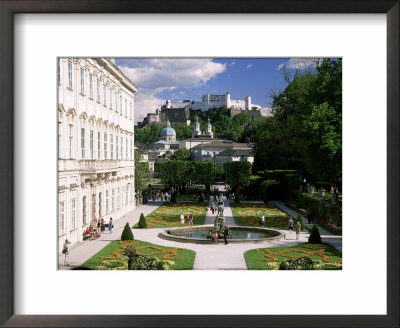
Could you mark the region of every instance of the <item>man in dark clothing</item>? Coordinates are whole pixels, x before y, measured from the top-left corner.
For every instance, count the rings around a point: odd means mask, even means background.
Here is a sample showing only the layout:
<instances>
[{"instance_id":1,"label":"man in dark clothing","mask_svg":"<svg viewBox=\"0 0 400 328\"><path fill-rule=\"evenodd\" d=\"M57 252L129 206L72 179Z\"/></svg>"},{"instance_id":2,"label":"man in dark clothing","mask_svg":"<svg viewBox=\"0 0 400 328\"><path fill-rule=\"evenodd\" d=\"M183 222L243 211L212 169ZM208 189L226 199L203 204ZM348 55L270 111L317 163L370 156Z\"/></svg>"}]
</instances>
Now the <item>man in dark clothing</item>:
<instances>
[{"instance_id":1,"label":"man in dark clothing","mask_svg":"<svg viewBox=\"0 0 400 328\"><path fill-rule=\"evenodd\" d=\"M224 227L224 233L223 231L225 245L228 244L227 238L229 233L229 231L226 225Z\"/></svg>"}]
</instances>

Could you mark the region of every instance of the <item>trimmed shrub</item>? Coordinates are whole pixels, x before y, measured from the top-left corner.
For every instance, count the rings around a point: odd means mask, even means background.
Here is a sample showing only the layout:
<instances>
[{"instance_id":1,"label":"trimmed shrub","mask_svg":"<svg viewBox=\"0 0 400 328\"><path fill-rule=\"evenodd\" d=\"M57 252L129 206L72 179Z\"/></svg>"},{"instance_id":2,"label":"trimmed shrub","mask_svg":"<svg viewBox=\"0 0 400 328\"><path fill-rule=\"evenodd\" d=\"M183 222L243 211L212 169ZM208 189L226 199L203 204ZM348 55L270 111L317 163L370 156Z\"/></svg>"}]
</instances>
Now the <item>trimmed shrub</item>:
<instances>
[{"instance_id":1,"label":"trimmed shrub","mask_svg":"<svg viewBox=\"0 0 400 328\"><path fill-rule=\"evenodd\" d=\"M138 226L140 228L147 228L147 224L145 216L144 217L143 213L141 213Z\"/></svg>"},{"instance_id":2,"label":"trimmed shrub","mask_svg":"<svg viewBox=\"0 0 400 328\"><path fill-rule=\"evenodd\" d=\"M282 186L281 185L278 181L274 180L268 180L261 182L258 189L259 193L259 194L264 201L264 203L268 203L269 200L274 199L281 199L283 194Z\"/></svg>"},{"instance_id":3,"label":"trimmed shrub","mask_svg":"<svg viewBox=\"0 0 400 328\"><path fill-rule=\"evenodd\" d=\"M322 242L317 225L315 224L314 224L311 230L310 236L309 237L308 242L312 244L320 244Z\"/></svg>"},{"instance_id":4,"label":"trimmed shrub","mask_svg":"<svg viewBox=\"0 0 400 328\"><path fill-rule=\"evenodd\" d=\"M176 194L177 193L173 192L170 199L170 202L175 203L176 203Z\"/></svg>"},{"instance_id":5,"label":"trimmed shrub","mask_svg":"<svg viewBox=\"0 0 400 328\"><path fill-rule=\"evenodd\" d=\"M198 199L199 204L200 203L204 202L204 199L203 194L201 194Z\"/></svg>"},{"instance_id":6,"label":"trimmed shrub","mask_svg":"<svg viewBox=\"0 0 400 328\"><path fill-rule=\"evenodd\" d=\"M121 235L121 239L122 241L129 240L134 240L134 237L131 229L130 228L129 223L126 223L126 224Z\"/></svg>"}]
</instances>

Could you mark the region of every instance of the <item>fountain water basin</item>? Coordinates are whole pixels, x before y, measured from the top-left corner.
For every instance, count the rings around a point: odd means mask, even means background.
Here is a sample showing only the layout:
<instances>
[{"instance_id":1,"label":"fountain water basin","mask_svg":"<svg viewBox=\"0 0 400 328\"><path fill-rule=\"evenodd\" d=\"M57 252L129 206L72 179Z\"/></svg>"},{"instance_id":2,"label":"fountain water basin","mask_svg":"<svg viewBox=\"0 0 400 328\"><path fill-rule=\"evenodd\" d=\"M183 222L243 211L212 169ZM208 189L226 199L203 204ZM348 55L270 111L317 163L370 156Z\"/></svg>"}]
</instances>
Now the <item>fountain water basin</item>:
<instances>
[{"instance_id":1,"label":"fountain water basin","mask_svg":"<svg viewBox=\"0 0 400 328\"><path fill-rule=\"evenodd\" d=\"M274 242L278 241L284 238L284 235L278 231L265 228L261 228L242 226L236 226L234 227L229 227L232 235L229 239L229 243L253 243L251 244ZM191 228L181 228L165 230L158 235L160 238L168 240L186 243L207 244L211 244L214 242L209 237L210 227L195 227ZM224 242L223 238L219 238L218 242Z\"/></svg>"}]
</instances>

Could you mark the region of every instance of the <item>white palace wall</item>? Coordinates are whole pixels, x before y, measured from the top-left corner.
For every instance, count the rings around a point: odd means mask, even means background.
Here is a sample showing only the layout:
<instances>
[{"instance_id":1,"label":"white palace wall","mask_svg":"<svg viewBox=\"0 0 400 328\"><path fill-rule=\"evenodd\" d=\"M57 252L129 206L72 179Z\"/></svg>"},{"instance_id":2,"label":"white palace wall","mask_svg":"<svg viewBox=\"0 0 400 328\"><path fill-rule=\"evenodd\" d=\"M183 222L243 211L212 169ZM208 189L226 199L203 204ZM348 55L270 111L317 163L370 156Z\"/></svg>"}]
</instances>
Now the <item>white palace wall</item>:
<instances>
[{"instance_id":1,"label":"white palace wall","mask_svg":"<svg viewBox=\"0 0 400 328\"><path fill-rule=\"evenodd\" d=\"M59 58L58 92L58 142L59 146L58 207L58 243L60 252L66 238L73 244L81 242L83 231L100 217L107 223L111 216L115 222L135 207L134 174L134 121L134 93L138 89L107 59L72 58Z\"/></svg>"}]
</instances>

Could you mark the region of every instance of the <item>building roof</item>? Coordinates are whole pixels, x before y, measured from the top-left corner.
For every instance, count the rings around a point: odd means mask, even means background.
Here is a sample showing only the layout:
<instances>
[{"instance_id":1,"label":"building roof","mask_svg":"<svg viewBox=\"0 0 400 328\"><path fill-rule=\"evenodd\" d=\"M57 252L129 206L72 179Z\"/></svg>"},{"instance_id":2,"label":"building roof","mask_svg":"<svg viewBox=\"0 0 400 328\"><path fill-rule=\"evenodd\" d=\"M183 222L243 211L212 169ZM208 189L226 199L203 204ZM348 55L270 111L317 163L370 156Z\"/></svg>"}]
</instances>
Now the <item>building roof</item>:
<instances>
[{"instance_id":1,"label":"building roof","mask_svg":"<svg viewBox=\"0 0 400 328\"><path fill-rule=\"evenodd\" d=\"M176 136L176 133L174 129L169 127L165 127L167 128L163 128L160 134L162 136L160 137L169 136Z\"/></svg>"},{"instance_id":2,"label":"building roof","mask_svg":"<svg viewBox=\"0 0 400 328\"><path fill-rule=\"evenodd\" d=\"M193 149L208 148L233 148L250 149L249 145L246 143L236 143L232 141L224 140L222 141L214 141L210 143L202 144L200 144L192 148Z\"/></svg>"},{"instance_id":3,"label":"building roof","mask_svg":"<svg viewBox=\"0 0 400 328\"><path fill-rule=\"evenodd\" d=\"M191 138L180 140L181 141L187 141L185 142L194 141L210 141L211 139L212 143L214 141L223 141L223 139L215 138L211 138L211 136L209 135L201 135L198 137Z\"/></svg>"},{"instance_id":4,"label":"building roof","mask_svg":"<svg viewBox=\"0 0 400 328\"><path fill-rule=\"evenodd\" d=\"M242 156L254 156L251 149L227 149L214 156L235 156L233 157Z\"/></svg>"}]
</instances>

